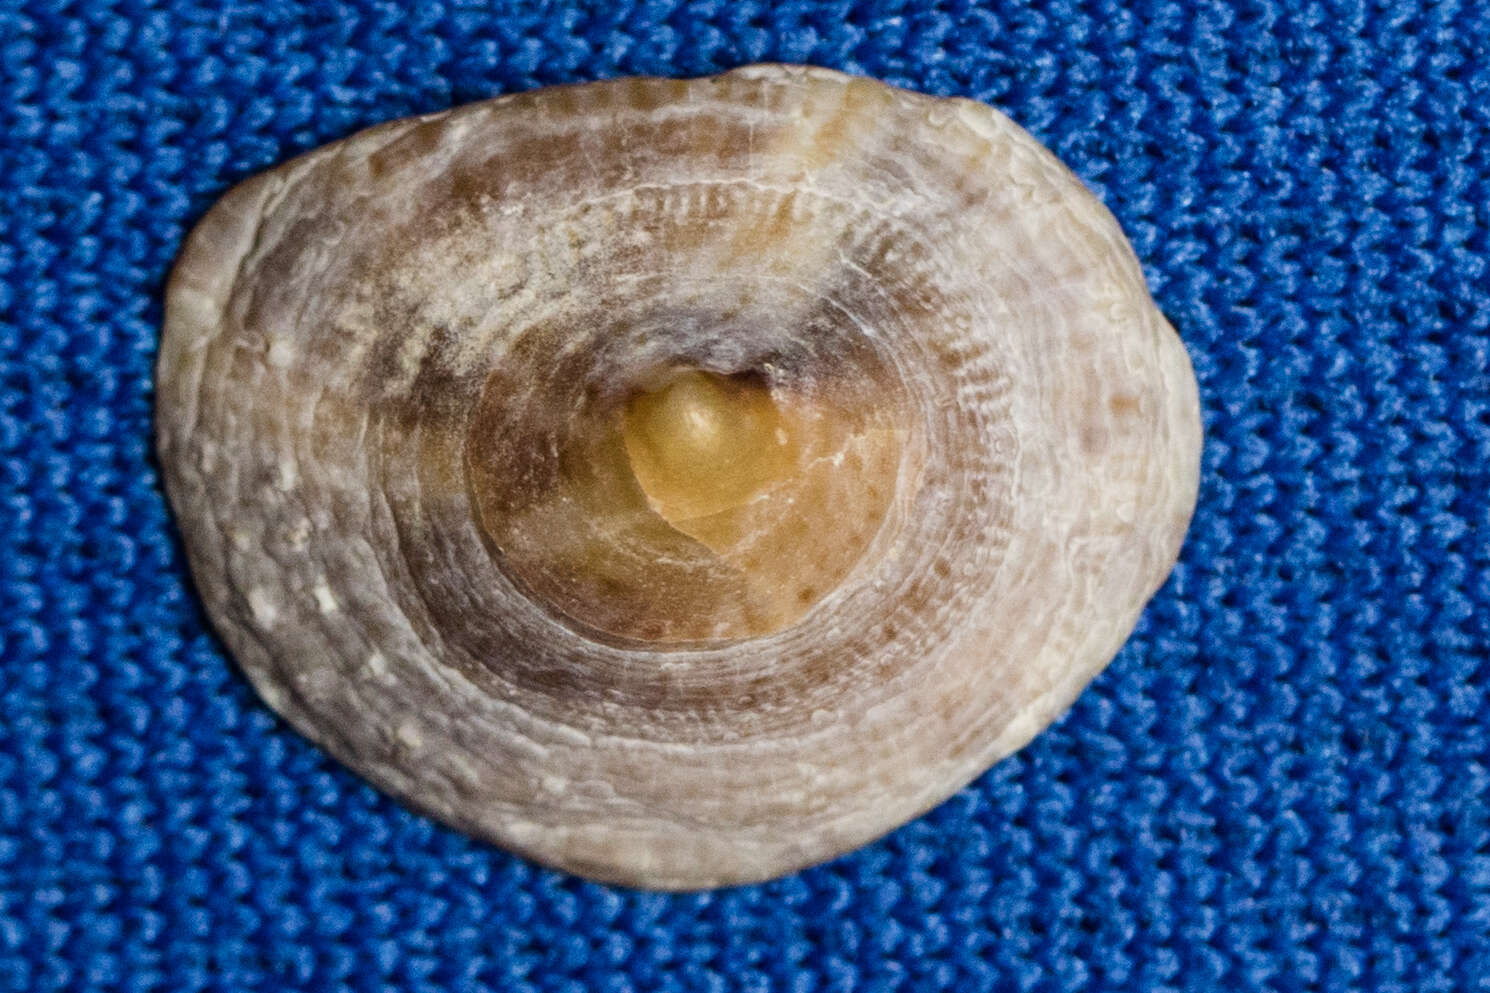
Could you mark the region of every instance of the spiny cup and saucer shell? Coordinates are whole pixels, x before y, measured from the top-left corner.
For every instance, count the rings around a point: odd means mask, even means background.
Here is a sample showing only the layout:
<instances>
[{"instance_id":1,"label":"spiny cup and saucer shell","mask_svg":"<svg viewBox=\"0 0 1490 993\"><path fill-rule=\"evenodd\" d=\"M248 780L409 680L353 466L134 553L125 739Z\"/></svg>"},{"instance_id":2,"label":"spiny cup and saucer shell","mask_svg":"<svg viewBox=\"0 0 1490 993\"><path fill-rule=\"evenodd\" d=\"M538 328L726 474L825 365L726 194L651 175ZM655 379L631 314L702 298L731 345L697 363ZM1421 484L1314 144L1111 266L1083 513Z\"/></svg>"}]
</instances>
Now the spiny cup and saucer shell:
<instances>
[{"instance_id":1,"label":"spiny cup and saucer shell","mask_svg":"<svg viewBox=\"0 0 1490 993\"><path fill-rule=\"evenodd\" d=\"M1037 142L998 112L968 100L931 98L825 70L763 65L700 80L629 79L537 91L383 125L316 150L229 191L192 233L170 283L158 378L158 448L197 584L215 627L264 699L305 734L380 787L454 826L586 877L659 888L695 888L766 879L855 848L937 804L1049 724L1112 657L1174 562L1196 497L1200 433L1195 382L1181 343L1151 301L1134 255L1108 211Z\"/></svg>"}]
</instances>

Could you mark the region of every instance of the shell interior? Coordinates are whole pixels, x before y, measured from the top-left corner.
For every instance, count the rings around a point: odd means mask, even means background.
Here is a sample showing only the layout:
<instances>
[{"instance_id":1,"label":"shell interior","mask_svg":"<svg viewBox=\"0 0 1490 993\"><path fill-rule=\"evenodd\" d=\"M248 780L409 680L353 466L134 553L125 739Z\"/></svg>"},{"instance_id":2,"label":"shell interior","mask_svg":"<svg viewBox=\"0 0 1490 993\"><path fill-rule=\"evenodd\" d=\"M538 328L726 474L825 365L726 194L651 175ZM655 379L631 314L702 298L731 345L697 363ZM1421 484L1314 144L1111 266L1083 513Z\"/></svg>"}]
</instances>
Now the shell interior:
<instances>
[{"instance_id":1,"label":"shell interior","mask_svg":"<svg viewBox=\"0 0 1490 993\"><path fill-rule=\"evenodd\" d=\"M942 800L1049 723L1111 658L1175 560L1196 496L1200 434L1195 382L1181 344L1151 301L1133 253L1109 213L1037 142L989 106L928 97L823 70L764 65L701 80L630 79L538 91L384 125L314 151L231 190L193 232L172 278L159 364L159 448L201 596L225 642L265 699L310 737L378 785L448 822L548 863L597 878L651 887L693 888L769 878L861 845Z\"/></svg>"}]
</instances>

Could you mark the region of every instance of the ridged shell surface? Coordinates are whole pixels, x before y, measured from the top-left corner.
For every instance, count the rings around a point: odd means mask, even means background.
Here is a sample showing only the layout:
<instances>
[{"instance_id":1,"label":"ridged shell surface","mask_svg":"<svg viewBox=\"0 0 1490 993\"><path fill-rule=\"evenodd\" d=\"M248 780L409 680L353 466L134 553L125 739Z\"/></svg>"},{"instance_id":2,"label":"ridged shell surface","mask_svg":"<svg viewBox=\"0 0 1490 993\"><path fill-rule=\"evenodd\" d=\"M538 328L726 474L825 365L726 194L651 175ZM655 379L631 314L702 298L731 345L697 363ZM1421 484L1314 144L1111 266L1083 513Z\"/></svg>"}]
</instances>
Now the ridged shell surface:
<instances>
[{"instance_id":1,"label":"ridged shell surface","mask_svg":"<svg viewBox=\"0 0 1490 993\"><path fill-rule=\"evenodd\" d=\"M158 448L196 582L215 627L263 698L301 731L372 782L433 816L545 863L598 879L659 888L697 888L770 878L859 846L937 804L1049 724L1112 657L1174 562L1196 498L1200 434L1195 382L1182 345L1151 301L1134 255L1110 214L1035 140L993 109L815 69L761 65L701 80L626 79L517 95L376 127L312 152L229 191L192 233L170 282L158 382Z\"/></svg>"}]
</instances>

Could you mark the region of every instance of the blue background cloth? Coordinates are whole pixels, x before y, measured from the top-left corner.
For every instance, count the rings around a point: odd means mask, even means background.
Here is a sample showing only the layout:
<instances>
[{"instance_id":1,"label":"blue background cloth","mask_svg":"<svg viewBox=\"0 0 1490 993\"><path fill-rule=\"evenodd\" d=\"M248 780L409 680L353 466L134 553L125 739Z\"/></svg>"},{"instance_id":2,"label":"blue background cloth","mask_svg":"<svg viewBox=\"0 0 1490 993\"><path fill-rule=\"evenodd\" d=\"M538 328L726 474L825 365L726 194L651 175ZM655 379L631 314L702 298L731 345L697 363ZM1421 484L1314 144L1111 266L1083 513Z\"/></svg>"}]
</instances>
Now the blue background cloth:
<instances>
[{"instance_id":1,"label":"blue background cloth","mask_svg":"<svg viewBox=\"0 0 1490 993\"><path fill-rule=\"evenodd\" d=\"M0 993L69 990L932 991L1197 990L1490 991L1490 5L1482 0L1109 0L780 3L662 0L503 6L388 0L293 5L195 0L0 1ZM637 73L700 75L758 59L813 62L995 104L1045 141L1112 205L1195 362L1208 430L1199 510L1181 563L1120 655L1062 722L931 814L854 855L770 884L702 895L635 894L541 869L409 813L333 763L271 714L225 658L196 605L150 453L152 377L164 277L186 231L230 184L301 151L388 118L545 84Z\"/></svg>"}]
</instances>

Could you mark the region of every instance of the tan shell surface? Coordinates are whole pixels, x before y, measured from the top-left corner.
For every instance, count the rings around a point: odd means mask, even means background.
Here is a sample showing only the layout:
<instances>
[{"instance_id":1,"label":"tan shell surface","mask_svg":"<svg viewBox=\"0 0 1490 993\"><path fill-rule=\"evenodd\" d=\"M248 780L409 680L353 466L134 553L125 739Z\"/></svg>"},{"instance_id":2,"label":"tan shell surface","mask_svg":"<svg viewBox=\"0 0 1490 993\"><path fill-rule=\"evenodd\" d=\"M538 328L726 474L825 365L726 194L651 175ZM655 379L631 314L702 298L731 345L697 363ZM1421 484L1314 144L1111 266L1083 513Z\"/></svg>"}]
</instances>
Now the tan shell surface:
<instances>
[{"instance_id":1,"label":"tan shell surface","mask_svg":"<svg viewBox=\"0 0 1490 993\"><path fill-rule=\"evenodd\" d=\"M546 863L594 878L656 888L697 888L770 878L859 846L937 804L1054 720L1115 653L1174 562L1196 498L1200 432L1195 381L1181 343L1151 301L1134 255L1110 214L1034 139L987 105L919 95L824 70L761 65L698 81L632 79L537 91L374 127L251 179L225 195L191 235L170 282L158 371L158 446L195 579L214 626L264 699L309 737L377 785L435 817ZM689 402L736 417L699 443L742 437L755 446L732 476L680 483L648 440ZM648 393L668 369L693 377L672 392Z\"/></svg>"}]
</instances>

